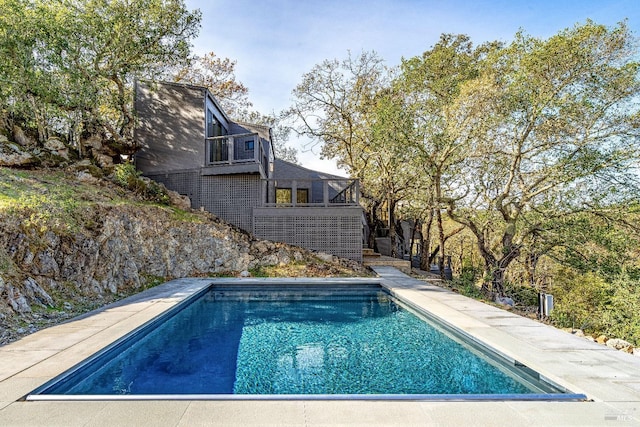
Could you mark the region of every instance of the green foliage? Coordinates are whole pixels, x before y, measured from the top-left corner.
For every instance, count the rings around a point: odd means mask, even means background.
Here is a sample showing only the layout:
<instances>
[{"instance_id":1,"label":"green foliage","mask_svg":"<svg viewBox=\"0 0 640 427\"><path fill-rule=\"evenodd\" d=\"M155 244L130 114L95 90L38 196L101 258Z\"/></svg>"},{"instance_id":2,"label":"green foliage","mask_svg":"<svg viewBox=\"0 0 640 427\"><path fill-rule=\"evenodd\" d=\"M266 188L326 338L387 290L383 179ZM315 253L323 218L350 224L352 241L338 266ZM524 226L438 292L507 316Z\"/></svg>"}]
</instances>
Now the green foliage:
<instances>
[{"instance_id":1,"label":"green foliage","mask_svg":"<svg viewBox=\"0 0 640 427\"><path fill-rule=\"evenodd\" d=\"M22 218L22 227L26 230L42 234L49 230L53 230L64 233L76 231L81 220L78 213L81 204L78 199L78 191L64 182L64 173L53 173L48 175L46 182L41 181L31 176L26 172L14 171L7 169L0 169L0 209L5 209Z\"/></svg>"},{"instance_id":2,"label":"green foliage","mask_svg":"<svg viewBox=\"0 0 640 427\"><path fill-rule=\"evenodd\" d=\"M42 234L52 230L61 235L66 235L85 230L93 230L101 220L95 216L93 206L96 202L105 205L139 204L130 194L107 187L102 191L96 192L96 186L89 183L82 183L70 178L63 171L24 171L0 167L0 213L6 211L21 219L20 223L25 231ZM133 186L141 188L140 196L160 204L168 204L169 199L163 187L157 184L145 187L145 181L137 175L136 170L125 166L118 177L128 189L128 181L133 177ZM179 214L187 219L188 215L183 212ZM176 216L179 210L175 209Z\"/></svg>"},{"instance_id":3,"label":"green foliage","mask_svg":"<svg viewBox=\"0 0 640 427\"><path fill-rule=\"evenodd\" d=\"M476 285L475 274L472 269L465 269L459 277L455 277L452 281L448 282L448 286L453 289L460 294L472 298L477 299L481 299L485 296L482 293L480 288Z\"/></svg>"},{"instance_id":4,"label":"green foliage","mask_svg":"<svg viewBox=\"0 0 640 427\"><path fill-rule=\"evenodd\" d=\"M608 280L595 273L588 273L583 275L573 275L569 274L565 281L554 286L551 290L554 295L555 305L551 318L557 326L580 328L590 333L597 334L604 334L608 336L624 339L636 345L640 345L640 291L640 280L631 279L623 273L613 280Z\"/></svg>"},{"instance_id":5,"label":"green foliage","mask_svg":"<svg viewBox=\"0 0 640 427\"><path fill-rule=\"evenodd\" d=\"M530 307L538 305L538 290L530 286L526 285L520 285L507 281L504 285L504 294L512 298L516 304Z\"/></svg>"},{"instance_id":6,"label":"green foliage","mask_svg":"<svg viewBox=\"0 0 640 427\"><path fill-rule=\"evenodd\" d=\"M169 205L171 201L169 196L165 187L152 180L146 180L141 177L141 172L137 170L132 163L123 163L115 166L113 176L114 182L124 188L130 190L148 200L160 204Z\"/></svg>"},{"instance_id":7,"label":"green foliage","mask_svg":"<svg viewBox=\"0 0 640 427\"><path fill-rule=\"evenodd\" d=\"M133 148L133 127L135 122L132 111L133 83L134 78L155 75L165 67L186 61L189 54L190 41L199 31L200 11L188 12L182 0L85 0L69 2L64 0L0 0L0 76L0 104L10 121L36 133L41 142L52 132L79 135L88 134L109 135L124 152Z\"/></svg>"},{"instance_id":8,"label":"green foliage","mask_svg":"<svg viewBox=\"0 0 640 427\"><path fill-rule=\"evenodd\" d=\"M638 254L640 247L640 236L638 232L638 215L634 206L623 206L616 204L608 207L606 214L595 215L590 213L581 213L565 219L553 231L561 243L549 253L564 266L570 267L580 273L597 272L608 280L614 281L620 274L625 273L631 278L640 279L640 261Z\"/></svg>"}]
</instances>

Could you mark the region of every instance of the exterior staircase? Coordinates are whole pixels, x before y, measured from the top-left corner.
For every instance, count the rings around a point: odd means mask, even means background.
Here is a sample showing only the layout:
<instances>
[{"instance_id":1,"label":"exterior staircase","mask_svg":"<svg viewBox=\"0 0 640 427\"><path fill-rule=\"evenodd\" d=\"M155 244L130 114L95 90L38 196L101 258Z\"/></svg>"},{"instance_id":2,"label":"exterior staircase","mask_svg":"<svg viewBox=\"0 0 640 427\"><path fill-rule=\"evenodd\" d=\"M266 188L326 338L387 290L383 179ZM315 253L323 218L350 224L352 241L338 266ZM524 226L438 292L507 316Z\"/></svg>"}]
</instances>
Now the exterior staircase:
<instances>
[{"instance_id":1,"label":"exterior staircase","mask_svg":"<svg viewBox=\"0 0 640 427\"><path fill-rule=\"evenodd\" d=\"M373 249L367 248L363 248L363 265L368 267L375 266L390 266L395 267L402 271L406 273L411 273L411 264L409 260L405 260L386 256L380 254L373 251Z\"/></svg>"}]
</instances>

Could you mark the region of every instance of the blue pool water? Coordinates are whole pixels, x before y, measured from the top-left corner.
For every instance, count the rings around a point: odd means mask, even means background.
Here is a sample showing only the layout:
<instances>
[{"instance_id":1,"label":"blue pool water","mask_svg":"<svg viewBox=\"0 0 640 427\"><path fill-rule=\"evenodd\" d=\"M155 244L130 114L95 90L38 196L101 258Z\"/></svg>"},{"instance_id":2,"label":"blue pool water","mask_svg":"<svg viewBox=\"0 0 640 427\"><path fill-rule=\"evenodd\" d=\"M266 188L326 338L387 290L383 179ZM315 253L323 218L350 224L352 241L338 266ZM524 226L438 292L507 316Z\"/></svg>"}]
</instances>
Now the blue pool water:
<instances>
[{"instance_id":1,"label":"blue pool water","mask_svg":"<svg viewBox=\"0 0 640 427\"><path fill-rule=\"evenodd\" d=\"M71 395L221 394L260 395L317 394L534 394L553 392L549 386L537 384L531 378L516 376L513 369L465 344L440 327L413 313L377 286L329 288L323 287L264 288L247 289L213 287L196 300L133 335L99 356L46 385L36 394Z\"/></svg>"}]
</instances>

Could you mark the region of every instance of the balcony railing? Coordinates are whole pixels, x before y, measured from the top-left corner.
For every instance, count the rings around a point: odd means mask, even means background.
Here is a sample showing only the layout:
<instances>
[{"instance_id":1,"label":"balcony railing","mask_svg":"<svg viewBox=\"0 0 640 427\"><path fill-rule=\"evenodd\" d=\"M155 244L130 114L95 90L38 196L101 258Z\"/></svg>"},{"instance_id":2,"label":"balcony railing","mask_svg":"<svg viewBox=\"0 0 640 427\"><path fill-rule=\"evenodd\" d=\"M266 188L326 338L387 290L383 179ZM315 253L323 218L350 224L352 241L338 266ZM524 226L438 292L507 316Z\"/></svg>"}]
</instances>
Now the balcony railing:
<instances>
[{"instance_id":1,"label":"balcony railing","mask_svg":"<svg viewBox=\"0 0 640 427\"><path fill-rule=\"evenodd\" d=\"M263 207L324 207L355 206L359 205L359 181L354 179L264 179L265 194Z\"/></svg>"},{"instance_id":2,"label":"balcony railing","mask_svg":"<svg viewBox=\"0 0 640 427\"><path fill-rule=\"evenodd\" d=\"M206 138L207 146L206 154L207 156L207 166L224 165L229 165L245 163L256 163L261 165L265 174L268 173L270 160L272 162L272 156L269 145L262 140L257 133L246 133L244 134L227 135L223 136Z\"/></svg>"}]
</instances>

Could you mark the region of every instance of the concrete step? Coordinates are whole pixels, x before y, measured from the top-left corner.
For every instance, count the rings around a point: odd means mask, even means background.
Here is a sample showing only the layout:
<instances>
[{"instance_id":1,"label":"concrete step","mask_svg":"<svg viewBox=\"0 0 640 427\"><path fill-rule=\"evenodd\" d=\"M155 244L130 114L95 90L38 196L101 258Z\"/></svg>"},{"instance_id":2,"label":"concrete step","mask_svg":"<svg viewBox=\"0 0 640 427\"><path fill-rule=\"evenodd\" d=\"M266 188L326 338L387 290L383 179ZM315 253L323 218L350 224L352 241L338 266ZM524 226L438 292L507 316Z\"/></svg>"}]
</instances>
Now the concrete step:
<instances>
[{"instance_id":1,"label":"concrete step","mask_svg":"<svg viewBox=\"0 0 640 427\"><path fill-rule=\"evenodd\" d=\"M381 257L379 253L377 257L363 257L363 265L371 267L372 266L390 266L395 267L406 273L411 273L411 264L409 260L405 260L386 256L382 256Z\"/></svg>"},{"instance_id":2,"label":"concrete step","mask_svg":"<svg viewBox=\"0 0 640 427\"><path fill-rule=\"evenodd\" d=\"M363 248L363 257L378 257L382 256L378 253L374 252L374 250L369 248Z\"/></svg>"}]
</instances>

